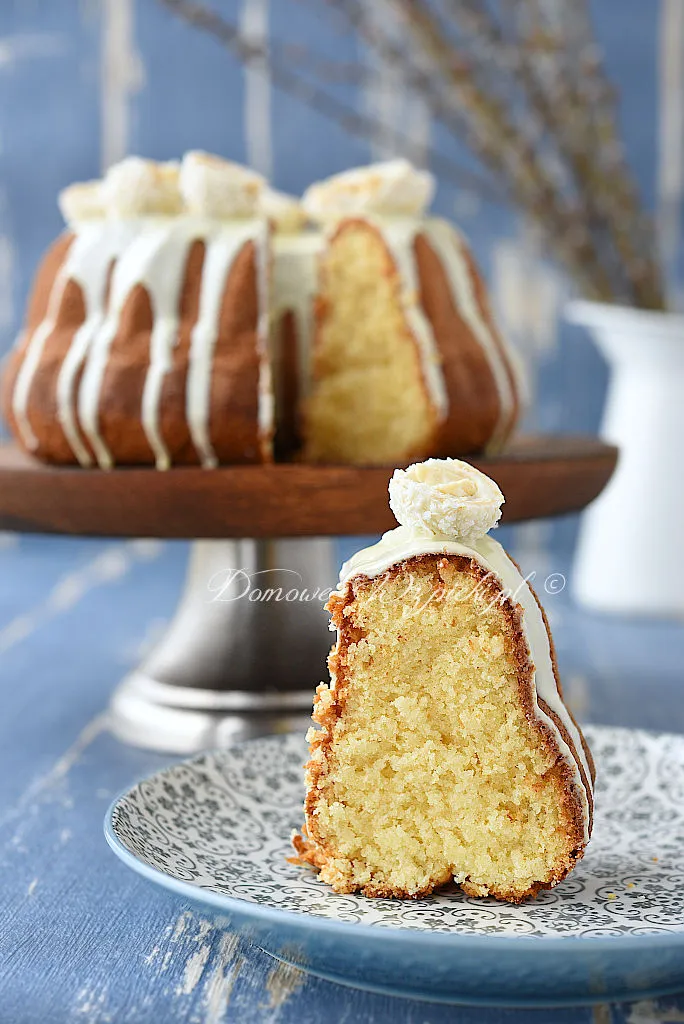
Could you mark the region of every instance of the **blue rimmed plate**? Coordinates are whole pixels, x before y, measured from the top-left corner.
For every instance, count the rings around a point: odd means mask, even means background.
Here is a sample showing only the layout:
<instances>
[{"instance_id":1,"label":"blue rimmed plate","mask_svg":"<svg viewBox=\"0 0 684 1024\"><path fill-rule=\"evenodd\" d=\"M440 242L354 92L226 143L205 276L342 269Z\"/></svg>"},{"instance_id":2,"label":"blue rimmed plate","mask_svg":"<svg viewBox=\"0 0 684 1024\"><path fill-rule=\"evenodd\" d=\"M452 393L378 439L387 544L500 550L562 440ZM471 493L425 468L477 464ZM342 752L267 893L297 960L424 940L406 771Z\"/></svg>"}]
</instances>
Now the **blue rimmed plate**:
<instances>
[{"instance_id":1,"label":"blue rimmed plate","mask_svg":"<svg viewBox=\"0 0 684 1024\"><path fill-rule=\"evenodd\" d=\"M519 907L466 897L457 888L417 901L374 900L333 893L308 870L288 863L291 832L302 824L304 741L298 736L276 736L251 741L175 764L133 787L112 805L105 821L106 839L125 864L154 882L232 921L231 925L270 954L331 980L376 990L430 1000L486 1005L547 1006L635 999L684 990L684 737L596 726L586 731L597 762L598 778L594 835L582 864L558 887Z\"/></svg>"}]
</instances>

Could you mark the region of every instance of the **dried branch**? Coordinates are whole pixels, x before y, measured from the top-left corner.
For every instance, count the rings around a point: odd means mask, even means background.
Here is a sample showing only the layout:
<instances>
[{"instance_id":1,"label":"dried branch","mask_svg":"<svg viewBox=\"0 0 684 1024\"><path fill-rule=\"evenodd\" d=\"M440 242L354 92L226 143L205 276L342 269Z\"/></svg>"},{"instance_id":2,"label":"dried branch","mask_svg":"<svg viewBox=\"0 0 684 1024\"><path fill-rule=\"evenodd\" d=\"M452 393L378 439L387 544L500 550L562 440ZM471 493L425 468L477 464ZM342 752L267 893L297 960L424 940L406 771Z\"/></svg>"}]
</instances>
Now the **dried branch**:
<instances>
[{"instance_id":1,"label":"dried branch","mask_svg":"<svg viewBox=\"0 0 684 1024\"><path fill-rule=\"evenodd\" d=\"M298 99L311 109L338 124L349 133L370 142L383 135L391 146L416 163L421 163L423 154L410 137L399 131L387 132L387 126L370 115L359 112L314 81L295 70L281 57L283 47L266 47L245 37L239 28L205 5L194 0L159 0L170 11L194 26L210 34L245 64L268 62L269 72L274 83L286 93ZM500 203L503 198L494 184L483 176L464 167L436 150L430 149L430 163L435 172L454 184L467 189L490 201Z\"/></svg>"},{"instance_id":2,"label":"dried branch","mask_svg":"<svg viewBox=\"0 0 684 1024\"><path fill-rule=\"evenodd\" d=\"M514 158L513 164L503 164L503 174L510 180L514 202L534 217L551 247L588 294L630 302L646 308L663 308L664 300L652 229L641 208L617 138L612 93L596 58L596 48L583 39L579 57L592 53L592 96L574 97L572 106L552 103L538 74L538 62L560 63L558 54L568 56L568 41L544 26L539 4L532 0L510 0L509 7L534 7L530 34L524 39L506 37L485 5L474 0L450 0L450 26L461 24L467 39L458 46L428 4L413 0L394 0L403 11L413 35L439 69L440 78L461 86L462 98L496 155L499 141ZM600 128L594 134L573 131L572 107L590 111ZM521 122L541 125L533 138L512 119L512 87L517 87L524 100ZM564 82L575 82L585 80L577 60ZM563 176L549 173L551 147ZM472 56L478 53L477 42L487 44L477 65ZM557 179L565 177L573 185L569 193ZM526 185L539 205L527 203ZM470 56L470 66L464 71L463 54ZM491 90L499 83L503 100ZM567 18L575 19L575 7Z\"/></svg>"},{"instance_id":3,"label":"dried branch","mask_svg":"<svg viewBox=\"0 0 684 1024\"><path fill-rule=\"evenodd\" d=\"M540 155L546 153L556 173L549 176L548 186L566 197L569 207L566 216L585 225L597 260L601 260L605 272L610 279L614 294L629 296L630 282L624 265L615 252L611 235L611 225L600 202L592 190L583 188L594 169L588 166L586 137L574 131L571 118L558 115L568 108L558 104L558 91L549 88L548 76L543 71L558 65L558 55L567 53L569 42L548 31L540 31L540 17L534 20L535 37L522 40L509 28L508 34L490 9L474 0L449 0L445 4L454 24L459 27L471 52L484 47L489 58L493 55L506 80L501 84L509 98L515 89L520 96L524 116L537 124L536 136L532 144ZM509 0L508 7L516 14L525 0Z\"/></svg>"},{"instance_id":4,"label":"dried branch","mask_svg":"<svg viewBox=\"0 0 684 1024\"><path fill-rule=\"evenodd\" d=\"M441 79L456 88L458 98L473 124L479 127L478 140L481 154L488 164L499 167L499 172L507 182L513 203L524 210L539 226L559 259L580 283L585 294L600 299L608 299L615 294L615 286L597 255L590 232L578 209L562 191L544 165L542 154L533 146L529 137L517 125L502 102L479 87L474 75L454 56L448 37L427 6L415 0L395 0L402 10L416 43L422 47L440 73Z\"/></svg>"},{"instance_id":5,"label":"dried branch","mask_svg":"<svg viewBox=\"0 0 684 1024\"><path fill-rule=\"evenodd\" d=\"M652 225L642 206L619 140L615 98L593 39L587 0L576 0L568 9L557 7L552 21L545 4L534 0L385 0L404 25L404 38L399 38L360 0L325 0L325 9L375 53L387 68L399 72L406 87L422 99L432 119L469 148L486 173L474 173L432 146L429 150L429 164L438 175L485 198L510 201L539 227L550 250L588 297L657 309L665 307ZM382 135L395 150L420 164L424 150L400 130L392 130L374 115L359 112L330 90L338 83L365 84L370 71L360 62L325 59L298 43L273 42L268 48L245 37L238 27L198 0L160 0L170 11L214 37L244 63L267 63L274 84L354 135L370 142Z\"/></svg>"},{"instance_id":6,"label":"dried branch","mask_svg":"<svg viewBox=\"0 0 684 1024\"><path fill-rule=\"evenodd\" d=\"M420 11L420 25L414 16L411 27L421 29L416 41L424 56L423 64L438 68L440 72L437 83L374 22L367 17L364 5L358 0L326 0L389 66L399 67L406 85L420 95L434 119L443 124L464 141L489 170L508 200L539 222L541 205L545 212L544 225L548 241L552 241L558 257L576 278L580 276L584 294L606 299L616 294L614 284L608 280L590 245L591 237L581 228L582 220L555 193L550 179L538 161L529 139L508 120L504 110L477 87L471 66L461 59L456 60L437 26L427 23ZM402 0L392 0L409 22L418 4L409 5Z\"/></svg>"}]
</instances>

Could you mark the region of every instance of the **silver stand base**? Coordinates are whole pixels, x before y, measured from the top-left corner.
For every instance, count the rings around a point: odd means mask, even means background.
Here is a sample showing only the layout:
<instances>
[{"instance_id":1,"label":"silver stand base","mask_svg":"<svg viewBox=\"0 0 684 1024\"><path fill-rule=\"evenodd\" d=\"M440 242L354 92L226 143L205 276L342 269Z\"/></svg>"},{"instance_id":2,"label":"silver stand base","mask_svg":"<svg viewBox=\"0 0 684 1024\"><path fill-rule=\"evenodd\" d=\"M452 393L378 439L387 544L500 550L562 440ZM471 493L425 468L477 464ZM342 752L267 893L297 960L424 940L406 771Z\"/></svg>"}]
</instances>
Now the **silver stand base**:
<instances>
[{"instance_id":1,"label":"silver stand base","mask_svg":"<svg viewBox=\"0 0 684 1024\"><path fill-rule=\"evenodd\" d=\"M117 687L109 707L112 732L124 742L150 749L185 754L259 735L295 730L304 731L309 723L315 686L326 676L326 658L331 642L324 605L336 577L331 542L324 539L251 541L200 541L193 543L184 593L168 631L152 655Z\"/></svg>"},{"instance_id":2,"label":"silver stand base","mask_svg":"<svg viewBox=\"0 0 684 1024\"><path fill-rule=\"evenodd\" d=\"M237 698L236 706L216 707L211 706L222 695L215 691L187 690L159 682L138 671L126 678L114 693L110 707L110 722L113 733L125 743L158 751L188 754L204 749L223 747L239 741L263 735L293 731L305 732L311 721L312 691L288 695L278 695L264 702L264 707L248 707L249 699L255 700L254 695L236 691L228 696ZM199 697L203 706L195 707L192 702ZM244 697L245 708L238 707Z\"/></svg>"}]
</instances>

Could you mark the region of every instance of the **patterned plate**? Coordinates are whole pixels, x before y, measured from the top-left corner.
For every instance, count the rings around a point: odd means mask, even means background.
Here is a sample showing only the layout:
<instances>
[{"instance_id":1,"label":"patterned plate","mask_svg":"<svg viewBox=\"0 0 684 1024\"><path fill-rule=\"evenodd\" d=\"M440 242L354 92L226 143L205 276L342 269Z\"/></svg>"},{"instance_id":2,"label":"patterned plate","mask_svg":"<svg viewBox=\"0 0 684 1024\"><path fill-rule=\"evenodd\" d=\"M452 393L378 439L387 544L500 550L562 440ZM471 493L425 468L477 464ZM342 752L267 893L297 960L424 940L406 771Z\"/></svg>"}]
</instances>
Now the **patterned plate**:
<instances>
[{"instance_id":1,"label":"patterned plate","mask_svg":"<svg viewBox=\"0 0 684 1024\"><path fill-rule=\"evenodd\" d=\"M384 991L446 1001L504 1005L553 1005L635 998L684 989L684 737L594 726L586 732L597 762L598 782L594 836L583 862L561 885L520 907L466 897L456 887L417 901L374 900L333 893L307 869L288 864L289 836L302 822L304 742L299 736L276 736L255 740L174 765L142 782L114 803L104 824L107 838L114 851L130 866L165 887L231 918L232 924L272 954L327 978Z\"/></svg>"}]
</instances>

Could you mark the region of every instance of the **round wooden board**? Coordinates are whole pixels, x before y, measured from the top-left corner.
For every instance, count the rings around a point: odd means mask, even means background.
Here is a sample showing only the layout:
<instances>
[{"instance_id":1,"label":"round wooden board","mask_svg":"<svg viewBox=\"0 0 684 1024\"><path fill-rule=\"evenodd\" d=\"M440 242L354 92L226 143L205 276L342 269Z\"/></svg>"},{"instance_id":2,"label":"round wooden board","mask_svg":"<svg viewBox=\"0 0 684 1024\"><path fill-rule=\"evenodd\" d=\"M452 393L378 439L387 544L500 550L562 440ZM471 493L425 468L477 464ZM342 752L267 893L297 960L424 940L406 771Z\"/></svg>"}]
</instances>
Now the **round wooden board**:
<instances>
[{"instance_id":1,"label":"round wooden board","mask_svg":"<svg viewBox=\"0 0 684 1024\"><path fill-rule=\"evenodd\" d=\"M179 467L163 473L150 468L121 468L108 472L48 466L30 458L13 445L0 446L0 530L121 537L202 538L278 537L375 534L396 526L387 502L387 486L393 468L365 468L283 464L263 466L227 466L212 470ZM606 486L616 464L618 450L593 438L571 437L521 438L502 456L469 460L495 479L506 496L502 519L507 523L562 514L582 509Z\"/></svg>"}]
</instances>

